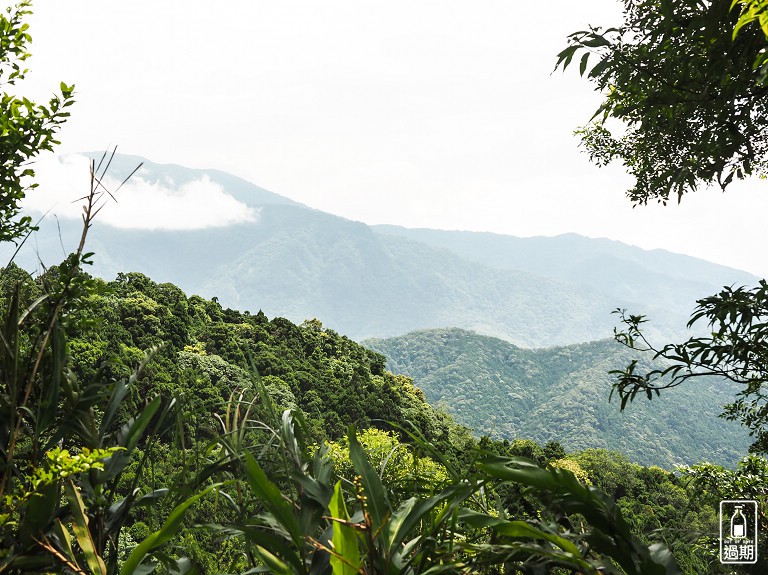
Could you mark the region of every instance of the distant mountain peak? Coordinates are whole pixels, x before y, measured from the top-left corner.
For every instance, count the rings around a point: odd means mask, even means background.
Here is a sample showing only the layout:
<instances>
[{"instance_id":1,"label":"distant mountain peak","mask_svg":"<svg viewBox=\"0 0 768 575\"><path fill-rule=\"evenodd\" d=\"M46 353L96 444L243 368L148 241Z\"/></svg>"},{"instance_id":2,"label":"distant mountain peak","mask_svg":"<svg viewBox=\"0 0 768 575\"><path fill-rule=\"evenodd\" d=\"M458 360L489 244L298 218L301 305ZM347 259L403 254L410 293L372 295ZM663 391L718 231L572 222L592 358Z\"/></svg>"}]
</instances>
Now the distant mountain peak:
<instances>
[{"instance_id":1,"label":"distant mountain peak","mask_svg":"<svg viewBox=\"0 0 768 575\"><path fill-rule=\"evenodd\" d=\"M258 186L244 179L220 170L210 169L191 168L171 163L162 164L153 162L141 156L120 153L116 153L109 164L108 175L121 181L130 175L139 164L143 165L135 175L150 183L171 182L177 186L206 177L211 181L222 186L224 192L250 207L257 207L265 205L288 205L306 207L305 205ZM104 158L103 167L109 161L110 155L103 152L85 152L81 154L98 162Z\"/></svg>"}]
</instances>

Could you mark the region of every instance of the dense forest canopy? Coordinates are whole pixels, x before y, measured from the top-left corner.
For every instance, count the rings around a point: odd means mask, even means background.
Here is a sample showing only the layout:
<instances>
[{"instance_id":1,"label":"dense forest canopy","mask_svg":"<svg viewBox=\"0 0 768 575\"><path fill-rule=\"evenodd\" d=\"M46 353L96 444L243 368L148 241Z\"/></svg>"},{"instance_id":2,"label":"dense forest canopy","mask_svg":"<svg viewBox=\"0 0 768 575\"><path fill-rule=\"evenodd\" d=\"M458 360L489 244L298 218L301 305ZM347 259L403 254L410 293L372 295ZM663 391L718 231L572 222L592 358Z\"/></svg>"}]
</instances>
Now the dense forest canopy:
<instances>
[{"instance_id":1,"label":"dense forest canopy","mask_svg":"<svg viewBox=\"0 0 768 575\"><path fill-rule=\"evenodd\" d=\"M598 166L619 158L637 181L627 195L635 203L644 204L653 199L666 203L672 193L679 199L703 185L718 183L724 190L731 181L754 175L764 177L768 155L768 27L764 0L711 1L706 2L626 1L622 25L604 30L596 27L570 35L568 47L559 54L558 66L568 67L578 53L581 75L585 75L593 51L600 60L586 74L606 96L593 123L580 131L583 143ZM639 395L652 399L661 390L714 375L738 384L741 388L722 415L744 425L753 437L752 452L768 451L768 412L763 387L768 378L767 350L765 345L768 285L762 279L756 287L726 286L716 295L699 299L687 327L707 330L707 335L665 345L654 344L646 335L644 316L620 310L624 327L616 339L629 347L651 352L655 358L669 361L666 367L647 369L632 361L622 369L613 370L622 409ZM612 121L620 124L617 137L611 134Z\"/></svg>"},{"instance_id":2,"label":"dense forest canopy","mask_svg":"<svg viewBox=\"0 0 768 575\"><path fill-rule=\"evenodd\" d=\"M710 503L696 496L695 485L705 474L694 467L682 474L633 464L617 452L590 450L569 454L556 442L541 445L522 436L510 442L475 437L446 414L430 407L410 379L384 371L384 358L311 320L297 326L286 320L223 308L217 301L186 295L173 284L158 284L139 273L125 273L112 282L90 279L92 290L81 302L66 345L69 352L69 379L86 397L107 382L130 381L119 408L124 422L156 405L154 418L168 410L144 439L125 446L131 455L109 489L115 502L130 496L132 488L146 497L160 489L172 489L152 510L138 504L124 519L120 529L94 544L115 567L124 565L132 546L162 530L163 518L186 495L200 492L214 478L248 476L248 454L261 454L257 463L285 494L295 473L319 473L318 463L298 463L298 470L281 469L279 451L271 452L271 441L287 450L293 440L304 447L292 457L310 457L314 445L329 441L328 461L342 480L353 482L361 471L346 429L352 422L360 429L359 442L383 482L393 509L414 492L434 493L450 486L454 478L472 477L478 459L491 452L503 457L524 457L557 473L572 474L613 497L633 532L651 541L663 540L672 548L679 563L694 573L713 566L716 523ZM246 508L216 510L206 496L187 512L175 539L179 546L171 556L187 556L201 572L242 572L259 563L258 554L248 559L249 535L225 539L194 526L214 520L231 534L242 532L237 521L253 521ZM542 528L549 524L535 519L541 505L551 512L557 508L544 491L541 499L512 485L494 487L488 494L510 514ZM6 307L15 296L15 285L24 285L23 302L33 302L60 277L65 268L54 268L36 281L14 266L3 269L2 293ZM83 478L83 509L98 516L99 502L88 495L104 478ZM291 440L294 427L278 415L285 408L298 423L302 434ZM63 438L68 453L79 453L79 433ZM679 536L682 531L700 541L695 551ZM248 505L259 507L259 490ZM140 373L135 372L135 363L146 361ZM722 467L712 466L705 471L725 472ZM15 531L6 527L6 536L15 537ZM145 349L155 350L147 361ZM152 468L141 466L144 457Z\"/></svg>"},{"instance_id":3,"label":"dense forest canopy","mask_svg":"<svg viewBox=\"0 0 768 575\"><path fill-rule=\"evenodd\" d=\"M431 404L443 407L459 421L480 433L499 439L513 440L521 436L543 443L556 440L571 452L591 448L604 448L620 452L636 463L673 469L676 464L690 465L705 460L730 467L735 465L746 451L750 442L747 431L735 423L717 417L739 388L717 379L704 385L682 387L659 402L636 403L621 413L617 412L618 400L609 401L613 379L608 372L635 359L645 369L654 369L648 355L630 350L610 339L562 347L531 349L520 348L501 340L454 328L426 330L383 340L369 340L364 343L387 356L389 369L396 373L412 376Z\"/></svg>"}]
</instances>

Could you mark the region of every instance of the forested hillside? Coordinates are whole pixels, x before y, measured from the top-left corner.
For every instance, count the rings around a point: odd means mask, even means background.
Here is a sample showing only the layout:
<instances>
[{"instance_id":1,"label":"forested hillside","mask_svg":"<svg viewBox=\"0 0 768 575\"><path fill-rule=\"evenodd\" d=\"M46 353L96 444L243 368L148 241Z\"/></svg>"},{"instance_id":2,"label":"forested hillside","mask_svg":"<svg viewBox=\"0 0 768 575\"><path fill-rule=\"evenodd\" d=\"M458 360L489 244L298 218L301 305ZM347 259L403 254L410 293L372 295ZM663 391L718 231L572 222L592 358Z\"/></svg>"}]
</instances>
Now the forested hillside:
<instances>
[{"instance_id":1,"label":"forested hillside","mask_svg":"<svg viewBox=\"0 0 768 575\"><path fill-rule=\"evenodd\" d=\"M767 281L752 290L735 286L698 302L691 324L704 323L707 334L657 351L670 367L663 371L628 350L648 346L643 316L621 314L625 330L609 340L530 350L458 328L434 329L369 343L387 356L327 327L315 316L366 334L442 322L473 327L532 345L593 337L610 321L604 308L639 303L670 307L668 319L681 311L660 285L675 278L694 291L731 270L667 254L643 254L615 245L595 259L567 246L552 257L509 267L515 257L477 251L488 238L471 236L464 256L446 244L460 236L427 233L433 245L312 210L226 174L147 164L135 177L151 183L198 182L233 188L250 216L242 224L191 231L125 229L94 236L92 226L108 200L114 200L108 154L90 164L90 184L82 197L82 224L55 226L30 239L34 226L19 204L36 188L33 159L55 147L75 91L63 81L43 105L13 94L25 84L30 3L24 0L0 13L0 84L4 88L0 149L0 241L9 253L26 241L34 275L10 260L0 271L0 572L4 575L197 575L230 573L288 575L720 575L768 573L768 410ZM572 33L556 64L565 68L582 49L581 75L594 54L602 58L588 74L608 94L599 120L579 132L592 159L601 164L620 158L637 180L628 197L637 202L681 196L715 179L724 188L735 178L768 172L762 158L768 148L764 102L768 63L768 2L625 3L625 26ZM617 368L622 401L664 390L663 398L621 412L607 403L607 371ZM114 273L114 281L93 275L92 249ZM743 429L714 418L735 391L739 400L726 411ZM739 528L721 505L746 500ZM118 158L112 167L119 177L130 175L135 158ZM619 141L604 126L610 117L626 124ZM551 273L532 270L549 258L559 268Z\"/></svg>"},{"instance_id":2,"label":"forested hillside","mask_svg":"<svg viewBox=\"0 0 768 575\"><path fill-rule=\"evenodd\" d=\"M67 330L70 373L60 393L81 395L62 404L100 401L93 391L114 389L115 381L128 378L119 413L111 406L93 421L119 418L117 441L125 444L126 455L107 459L109 472L84 476L83 498L92 523L106 530L95 546L118 567L141 562L148 551L138 543L160 536L177 541L172 554L152 553L153 560L180 568L185 555L199 572L244 572L272 560L270 553L293 557L285 544L268 536L276 516L289 529L297 529L270 493L278 483L289 498L296 492L297 513L309 522L312 506L329 505L331 473L351 483L361 473L365 493L402 514L414 507L424 513L449 496L467 520L461 529L477 538L479 565L510 553L552 565L599 565L601 551L584 547L585 564L574 559L575 547L566 554L503 538L507 524L497 524L503 543L495 551L484 546L480 529L489 525L484 505L501 506L533 537L557 537L550 520L566 521L566 509L549 493L592 509L587 515L603 527L577 526L570 536L579 543L585 529L607 529L611 537L639 537L632 545L664 540L688 574L711 570L715 524L711 508L718 491L703 499L691 495L713 473L730 473L714 466L688 470L682 475L632 464L620 453L603 449L567 450L556 440L535 444L524 416L518 415L516 433L503 440L473 437L448 414L430 407L410 379L384 370L385 357L309 320L298 326L286 320L224 308L216 301L186 295L174 284L159 284L138 273L126 273L109 282L84 278L83 298L63 320ZM510 351L498 339L496 349L471 343L478 336L457 330L438 332L442 357L427 357L427 341L413 339L414 355L425 361L425 369L441 373L440 363L457 356L451 340L464 343L464 357L478 369L477 385L470 382L464 397L484 395L489 403L502 401L484 385L488 376L478 361ZM0 272L1 307L13 309L17 285L25 306L56 287L65 277L66 266L54 267L36 281L14 265ZM559 361L519 356L510 363L545 378L552 386L576 364L596 363L602 343L556 352ZM97 431L69 432L60 446L81 454L75 440ZM546 386L519 391L516 400L535 412L529 402ZM230 491L229 504L220 507L208 493L215 487ZM575 488L571 476L605 491L618 507L584 486ZM552 411L552 437L572 428ZM736 474L754 474L765 463L758 458ZM360 445L346 435L349 424L358 425ZM268 403L287 410L280 424ZM622 416L611 407L604 415L605 424ZM15 530L0 523L0 535L13 538ZM162 527L169 512L179 517L172 527ZM252 506L272 513L249 518ZM116 517L103 509L129 505ZM182 523L180 506L195 504ZM237 483L237 492L222 486L221 479ZM138 379L131 376L138 363L145 363ZM98 429L102 444L114 436ZM615 523L619 508L628 523ZM56 426L71 427L79 422L63 420ZM157 422L150 434L148 410ZM136 426L150 435L140 442ZM478 488L484 495L463 501ZM146 494L132 503L131 491ZM530 457L530 464L507 458ZM426 545L416 556L432 553ZM369 456L376 469L361 461ZM66 462L70 450L57 455ZM442 488L440 496L426 498ZM556 544L571 545L559 537Z\"/></svg>"},{"instance_id":3,"label":"forested hillside","mask_svg":"<svg viewBox=\"0 0 768 575\"><path fill-rule=\"evenodd\" d=\"M108 379L127 377L149 349L157 349L142 375L134 396L138 402L160 390L184 403L185 424L198 433L205 429L212 436L218 423L211 417L230 401L230 395L253 389L254 377L259 377L279 409L298 408L305 414L314 438L331 440L343 436L351 423L364 428L374 425L386 429L412 421L425 436L451 453L454 442L469 441L469 434L447 415L432 409L408 378L384 371L384 357L324 327L316 319L296 325L283 318L268 319L263 313L238 312L197 296L188 297L173 284L157 284L140 273L126 273L110 283L95 279L97 292L87 300L88 316L69 342L72 366L79 380L87 381L98 374ZM2 294L8 301L15 283L27 274L13 266L2 272ZM25 294L29 303L42 293L42 286L26 279L28 286L39 285L38 290Z\"/></svg>"},{"instance_id":4,"label":"forested hillside","mask_svg":"<svg viewBox=\"0 0 768 575\"><path fill-rule=\"evenodd\" d=\"M557 439L569 450L605 448L621 452L636 462L672 468L674 464L691 464L704 460L731 466L746 452L749 441L747 434L738 424L718 418L724 404L734 400L735 388L721 380L692 382L667 393L663 400L650 402L640 397L621 413L616 402L608 403L611 386L609 371L628 364L636 356L640 366L648 366L648 358L635 354L611 340L600 341L563 347L530 350L520 348L500 340L457 329L422 331L391 339L366 341L366 345L387 356L389 370L410 376L432 404L442 406L460 422L483 434L498 438L528 437L542 443Z\"/></svg>"}]
</instances>

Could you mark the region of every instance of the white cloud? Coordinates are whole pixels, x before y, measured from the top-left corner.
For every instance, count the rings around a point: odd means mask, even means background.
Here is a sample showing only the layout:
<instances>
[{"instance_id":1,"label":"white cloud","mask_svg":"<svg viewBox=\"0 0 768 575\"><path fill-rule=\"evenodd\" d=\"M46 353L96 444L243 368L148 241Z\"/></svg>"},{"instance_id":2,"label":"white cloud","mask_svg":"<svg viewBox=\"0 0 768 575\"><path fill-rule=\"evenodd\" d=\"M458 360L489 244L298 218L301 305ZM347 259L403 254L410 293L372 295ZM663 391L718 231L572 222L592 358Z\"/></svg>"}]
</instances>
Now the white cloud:
<instances>
[{"instance_id":1,"label":"white cloud","mask_svg":"<svg viewBox=\"0 0 768 575\"><path fill-rule=\"evenodd\" d=\"M206 176L178 185L169 179L158 182L147 181L139 171L114 194L115 200L105 195L102 200L105 204L104 208L98 215L98 221L120 228L185 230L227 226L239 223L257 221L259 211L244 204L225 192L222 186ZM35 214L50 212L64 218L80 218L84 203L82 199L90 189L89 160L85 156L72 154L60 157L49 155L35 163L36 177L39 187L28 194L23 203L25 210ZM108 176L102 182L109 191L116 191L121 182Z\"/></svg>"}]
</instances>

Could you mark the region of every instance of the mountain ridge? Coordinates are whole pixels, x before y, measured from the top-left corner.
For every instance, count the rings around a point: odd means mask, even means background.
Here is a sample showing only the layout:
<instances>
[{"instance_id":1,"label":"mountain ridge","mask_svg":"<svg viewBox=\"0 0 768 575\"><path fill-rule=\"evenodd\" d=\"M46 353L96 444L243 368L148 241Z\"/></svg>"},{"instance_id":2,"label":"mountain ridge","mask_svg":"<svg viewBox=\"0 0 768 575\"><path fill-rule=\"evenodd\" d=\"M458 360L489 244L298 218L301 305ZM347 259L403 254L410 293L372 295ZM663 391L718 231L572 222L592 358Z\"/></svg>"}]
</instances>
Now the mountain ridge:
<instances>
[{"instance_id":1,"label":"mountain ridge","mask_svg":"<svg viewBox=\"0 0 768 575\"><path fill-rule=\"evenodd\" d=\"M604 448L619 451L638 463L672 468L675 464L693 464L705 459L731 466L746 452L749 441L747 432L737 424L719 418L720 406L734 398L736 387L725 382L713 380L669 390L651 401L639 397L621 413L616 402L610 403L611 379L608 372L626 365L636 358L641 368L650 365L649 356L635 353L610 340L534 349L525 349L499 339L459 329L419 331L393 338L363 341L363 344L387 357L387 368L394 373L412 377L415 385L422 389L430 403L443 408L460 423L497 439L531 438L541 444L557 440L570 452L592 448Z\"/></svg>"},{"instance_id":2,"label":"mountain ridge","mask_svg":"<svg viewBox=\"0 0 768 575\"><path fill-rule=\"evenodd\" d=\"M109 170L114 177L125 177L143 160L139 176L151 182L179 183L206 177L258 213L254 221L194 230L141 230L112 227L97 222L89 236L89 250L96 253L92 272L109 280L120 272L137 271L206 297L218 297L225 306L283 316L297 323L318 316L333 329L357 339L400 335L417 329L452 327L472 329L529 347L566 344L609 337L617 321L609 312L621 307L650 316L649 335L667 339L686 336L684 327L696 299L712 294L734 277L747 281L754 276L709 263L704 264L687 256L662 257L609 239L610 244L576 235L534 239L485 233L425 230L433 240L423 241L418 230L367 225L307 207L223 172L185 168L117 154ZM52 220L43 223L45 230L35 238L42 261L55 262L65 257L60 244L75 246L80 230L79 221L61 219L62 243ZM17 261L28 269L36 267L37 255L29 248Z\"/></svg>"}]
</instances>

